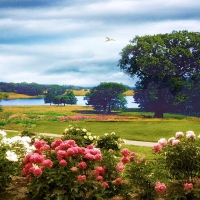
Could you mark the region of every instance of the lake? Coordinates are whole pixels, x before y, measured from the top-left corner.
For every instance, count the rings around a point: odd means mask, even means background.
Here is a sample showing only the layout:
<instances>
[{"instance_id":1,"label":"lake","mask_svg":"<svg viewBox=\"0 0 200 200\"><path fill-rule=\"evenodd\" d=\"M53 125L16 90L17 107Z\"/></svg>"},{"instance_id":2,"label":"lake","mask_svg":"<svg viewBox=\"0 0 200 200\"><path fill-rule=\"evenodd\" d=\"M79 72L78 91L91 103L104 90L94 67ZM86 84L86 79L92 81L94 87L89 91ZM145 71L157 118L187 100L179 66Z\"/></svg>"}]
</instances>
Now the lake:
<instances>
[{"instance_id":1,"label":"lake","mask_svg":"<svg viewBox=\"0 0 200 200\"><path fill-rule=\"evenodd\" d=\"M29 105L33 105L31 106L38 105L50 105L44 103L44 99L38 98L31 98L29 99L16 99L2 100L0 103L0 105L5 106L12 106ZM139 104L133 103L134 100L132 96L126 96L127 102L127 107L130 108L137 108ZM77 100L78 98L77 105L82 106L86 106L86 102L87 101L83 100L83 96L76 96Z\"/></svg>"}]
</instances>

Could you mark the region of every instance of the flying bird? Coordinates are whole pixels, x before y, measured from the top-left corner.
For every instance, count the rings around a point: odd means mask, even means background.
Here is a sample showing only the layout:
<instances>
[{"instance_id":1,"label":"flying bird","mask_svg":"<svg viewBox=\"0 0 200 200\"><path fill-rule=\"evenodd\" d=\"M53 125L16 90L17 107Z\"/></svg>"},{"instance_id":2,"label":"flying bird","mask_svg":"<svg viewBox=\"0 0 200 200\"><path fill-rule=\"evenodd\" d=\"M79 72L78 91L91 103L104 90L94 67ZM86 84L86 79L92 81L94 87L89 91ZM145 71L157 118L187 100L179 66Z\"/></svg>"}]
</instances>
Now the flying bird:
<instances>
[{"instance_id":1,"label":"flying bird","mask_svg":"<svg viewBox=\"0 0 200 200\"><path fill-rule=\"evenodd\" d=\"M104 42L111 41L117 41L108 37L106 37L106 41Z\"/></svg>"}]
</instances>

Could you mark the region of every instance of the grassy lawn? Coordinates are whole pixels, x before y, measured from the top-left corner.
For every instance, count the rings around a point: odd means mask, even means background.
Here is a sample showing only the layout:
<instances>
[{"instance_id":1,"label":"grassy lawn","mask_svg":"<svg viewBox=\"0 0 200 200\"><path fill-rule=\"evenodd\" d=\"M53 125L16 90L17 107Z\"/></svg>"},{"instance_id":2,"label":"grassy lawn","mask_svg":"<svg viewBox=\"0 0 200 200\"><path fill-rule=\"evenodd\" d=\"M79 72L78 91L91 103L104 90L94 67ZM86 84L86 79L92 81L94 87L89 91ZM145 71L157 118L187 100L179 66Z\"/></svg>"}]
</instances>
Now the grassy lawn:
<instances>
[{"instance_id":1,"label":"grassy lawn","mask_svg":"<svg viewBox=\"0 0 200 200\"><path fill-rule=\"evenodd\" d=\"M200 133L199 118L191 117L185 117L181 115L165 114L165 119L147 119L141 118L141 112L139 112L135 109L129 109L112 113L112 115L104 115L105 119L98 121L99 120L90 119L75 121L61 121L60 118L64 116L100 116L95 114L91 107L83 106L3 106L3 112L0 113L0 129L9 130L16 130L21 131L27 129L32 132L40 132L55 133L62 134L64 129L71 125L76 125L85 128L91 132L95 135L102 135L105 133L109 133L114 132L118 134L125 139L147 141L151 141L155 142L161 138L168 138L173 136L177 131L181 131L185 132L189 130L193 130L198 136ZM151 115L154 113L144 113Z\"/></svg>"}]
</instances>

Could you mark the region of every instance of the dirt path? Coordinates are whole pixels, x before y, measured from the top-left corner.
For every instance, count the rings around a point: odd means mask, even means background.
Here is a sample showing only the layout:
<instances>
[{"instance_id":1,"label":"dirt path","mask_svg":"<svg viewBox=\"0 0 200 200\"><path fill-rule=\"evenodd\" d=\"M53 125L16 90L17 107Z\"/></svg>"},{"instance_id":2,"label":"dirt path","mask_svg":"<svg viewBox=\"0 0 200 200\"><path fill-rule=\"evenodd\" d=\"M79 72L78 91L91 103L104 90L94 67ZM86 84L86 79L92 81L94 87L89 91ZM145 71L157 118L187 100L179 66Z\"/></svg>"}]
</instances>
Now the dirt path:
<instances>
[{"instance_id":1,"label":"dirt path","mask_svg":"<svg viewBox=\"0 0 200 200\"><path fill-rule=\"evenodd\" d=\"M141 146L145 146L152 147L156 144L158 143L153 142L137 141L132 140L128 140L124 139L124 143L130 145ZM61 137L61 134L47 133L38 133L45 136L54 137L59 137L57 138ZM10 130L3 130L6 132L18 132L20 131Z\"/></svg>"}]
</instances>

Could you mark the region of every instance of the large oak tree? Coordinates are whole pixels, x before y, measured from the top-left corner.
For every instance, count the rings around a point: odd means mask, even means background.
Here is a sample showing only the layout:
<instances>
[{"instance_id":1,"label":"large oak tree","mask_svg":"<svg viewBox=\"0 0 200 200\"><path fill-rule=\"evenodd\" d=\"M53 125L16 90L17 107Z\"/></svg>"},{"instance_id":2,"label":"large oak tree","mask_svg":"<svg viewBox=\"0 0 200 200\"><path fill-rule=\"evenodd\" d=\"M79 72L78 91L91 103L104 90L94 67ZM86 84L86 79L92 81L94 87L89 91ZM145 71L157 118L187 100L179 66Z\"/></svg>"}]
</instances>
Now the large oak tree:
<instances>
[{"instance_id":1,"label":"large oak tree","mask_svg":"<svg viewBox=\"0 0 200 200\"><path fill-rule=\"evenodd\" d=\"M155 112L154 117L162 118L164 112L176 112L185 110L187 106L186 102L191 104L193 110L198 108L200 112L200 107L191 103L196 101L196 99L200 97L200 89L195 87L199 81L200 63L200 32L174 31L170 33L153 35L137 36L130 41L130 44L124 47L120 53L119 65L121 70L134 79L135 75L138 79L134 93L134 97L135 101L143 110ZM195 97L191 95L195 90Z\"/></svg>"}]
</instances>

